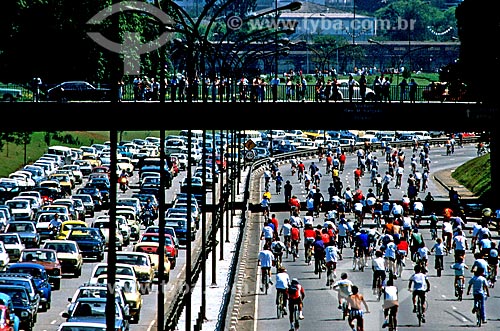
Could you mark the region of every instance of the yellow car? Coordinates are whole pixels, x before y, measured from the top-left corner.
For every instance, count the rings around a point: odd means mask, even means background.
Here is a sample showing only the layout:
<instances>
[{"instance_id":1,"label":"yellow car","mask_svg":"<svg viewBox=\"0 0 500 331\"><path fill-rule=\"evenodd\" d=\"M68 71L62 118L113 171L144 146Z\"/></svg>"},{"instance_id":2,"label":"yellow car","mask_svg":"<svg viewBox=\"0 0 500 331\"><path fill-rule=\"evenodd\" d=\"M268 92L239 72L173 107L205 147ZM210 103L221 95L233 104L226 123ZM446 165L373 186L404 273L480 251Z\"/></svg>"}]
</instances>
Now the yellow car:
<instances>
[{"instance_id":1,"label":"yellow car","mask_svg":"<svg viewBox=\"0 0 500 331\"><path fill-rule=\"evenodd\" d=\"M67 236L69 232L72 227L88 227L87 223L83 221L77 220L67 220L69 221L65 221L62 223L60 231L57 237L57 239L66 239Z\"/></svg>"},{"instance_id":2,"label":"yellow car","mask_svg":"<svg viewBox=\"0 0 500 331\"><path fill-rule=\"evenodd\" d=\"M141 286L141 294L148 294L152 289L153 282L155 274L154 267L155 263L153 263L150 255L146 253L140 252L127 252L124 251L116 253L116 262L121 263L128 264L133 266L136 273L137 278Z\"/></svg>"},{"instance_id":3,"label":"yellow car","mask_svg":"<svg viewBox=\"0 0 500 331\"><path fill-rule=\"evenodd\" d=\"M57 173L53 173L55 174L51 174L48 178L49 180L53 180L59 182L62 191L66 192L69 195L71 195L71 192L74 187L74 183L71 180L70 176L67 174Z\"/></svg>"},{"instance_id":4,"label":"yellow car","mask_svg":"<svg viewBox=\"0 0 500 331\"><path fill-rule=\"evenodd\" d=\"M63 239L64 240L46 240L41 248L44 249L52 249L56 251L56 255L61 265L62 273L73 273L75 277L80 277L82 272L83 261L83 257L81 252L76 241Z\"/></svg>"},{"instance_id":5,"label":"yellow car","mask_svg":"<svg viewBox=\"0 0 500 331\"><path fill-rule=\"evenodd\" d=\"M82 156L82 160L87 160L91 165L93 167L101 166L101 161L98 156L97 154L91 153L86 153L84 152Z\"/></svg>"},{"instance_id":6,"label":"yellow car","mask_svg":"<svg viewBox=\"0 0 500 331\"><path fill-rule=\"evenodd\" d=\"M122 287L125 297L126 302L129 304L131 318L130 323L134 324L138 324L140 317L143 304L143 300L142 295L140 289L140 285L138 281L135 276L129 275L120 275L116 274L116 283ZM97 283L102 284L107 284L107 276L108 275L104 274L97 277Z\"/></svg>"},{"instance_id":7,"label":"yellow car","mask_svg":"<svg viewBox=\"0 0 500 331\"><path fill-rule=\"evenodd\" d=\"M139 242L134 245L133 252L140 252L147 253L150 257L153 264L154 273L154 277L157 281L158 277L159 261L159 256L157 252L159 247L159 243L151 242ZM164 274L163 281L168 284L170 275L171 265L170 261L166 253L163 260L164 268Z\"/></svg>"}]
</instances>

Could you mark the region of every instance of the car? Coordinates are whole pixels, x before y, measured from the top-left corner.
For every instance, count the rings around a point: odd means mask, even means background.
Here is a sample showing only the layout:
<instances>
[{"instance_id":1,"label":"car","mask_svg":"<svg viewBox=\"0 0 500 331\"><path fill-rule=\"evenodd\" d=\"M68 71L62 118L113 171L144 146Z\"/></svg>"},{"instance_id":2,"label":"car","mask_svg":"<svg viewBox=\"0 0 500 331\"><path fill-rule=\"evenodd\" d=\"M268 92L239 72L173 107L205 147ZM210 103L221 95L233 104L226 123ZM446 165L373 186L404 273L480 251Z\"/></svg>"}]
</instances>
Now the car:
<instances>
[{"instance_id":1,"label":"car","mask_svg":"<svg viewBox=\"0 0 500 331\"><path fill-rule=\"evenodd\" d=\"M83 194L73 194L71 198L74 199L80 199L83 203L85 210L85 217L89 216L90 217L94 217L95 211L95 205L91 195L81 193Z\"/></svg>"},{"instance_id":2,"label":"car","mask_svg":"<svg viewBox=\"0 0 500 331\"><path fill-rule=\"evenodd\" d=\"M10 262L16 262L20 259L21 253L25 248L24 244L23 244L20 236L16 233L0 233L0 241L2 241L6 250L9 255Z\"/></svg>"},{"instance_id":3,"label":"car","mask_svg":"<svg viewBox=\"0 0 500 331\"><path fill-rule=\"evenodd\" d=\"M22 97L22 91L21 89L0 87L0 100L3 101L13 102L21 99Z\"/></svg>"},{"instance_id":4,"label":"car","mask_svg":"<svg viewBox=\"0 0 500 331\"><path fill-rule=\"evenodd\" d=\"M124 216L130 229L130 240L138 240L140 233L140 224L136 215L134 211L128 210L118 210L117 208L116 212L116 216Z\"/></svg>"},{"instance_id":5,"label":"car","mask_svg":"<svg viewBox=\"0 0 500 331\"><path fill-rule=\"evenodd\" d=\"M61 316L66 319L66 322L83 322L104 323L106 326L106 308L107 298L82 298L77 301L71 315L64 311ZM123 309L118 302L115 302L115 330L128 331L129 329L129 318L125 316ZM82 330L81 328L76 330Z\"/></svg>"},{"instance_id":6,"label":"car","mask_svg":"<svg viewBox=\"0 0 500 331\"><path fill-rule=\"evenodd\" d=\"M102 275L106 275L108 271L108 262L101 262L96 264L95 264L91 272L89 280L89 284L95 284L99 283L97 278ZM116 276L121 275L127 275L132 276L137 279L136 271L133 265L122 263L116 263L115 272Z\"/></svg>"},{"instance_id":7,"label":"car","mask_svg":"<svg viewBox=\"0 0 500 331\"><path fill-rule=\"evenodd\" d=\"M118 229L120 230L123 237L124 246L128 246L130 244L132 232L131 227L128 223L127 218L123 215L116 215L117 225Z\"/></svg>"},{"instance_id":8,"label":"car","mask_svg":"<svg viewBox=\"0 0 500 331\"><path fill-rule=\"evenodd\" d=\"M108 290L107 284L94 284L84 283L77 288L74 293L73 296L68 298L69 303L67 307L67 313L71 314L75 306L77 301L81 298L89 297L93 297L106 298ZM130 308L126 300L124 292L122 287L117 283L114 288L115 298L119 305L123 308L125 316L130 316Z\"/></svg>"},{"instance_id":9,"label":"car","mask_svg":"<svg viewBox=\"0 0 500 331\"><path fill-rule=\"evenodd\" d=\"M140 200L141 208L142 209L149 199L152 205L156 207L159 205L155 195L151 194L145 194L137 193L133 193L131 197L133 198L137 198Z\"/></svg>"},{"instance_id":10,"label":"car","mask_svg":"<svg viewBox=\"0 0 500 331\"><path fill-rule=\"evenodd\" d=\"M115 279L116 283L122 287L125 297L126 301L130 308L130 323L137 324L139 323L142 309L143 305L143 300L142 296L141 285L136 277L131 275L116 274ZM97 277L97 284L107 284L107 274L104 274Z\"/></svg>"},{"instance_id":11,"label":"car","mask_svg":"<svg viewBox=\"0 0 500 331\"><path fill-rule=\"evenodd\" d=\"M111 90L107 88L97 88L88 82L84 81L65 81L47 90L46 95L47 100L50 101L66 102L69 101L111 101Z\"/></svg>"},{"instance_id":12,"label":"car","mask_svg":"<svg viewBox=\"0 0 500 331\"><path fill-rule=\"evenodd\" d=\"M58 212L54 211L41 211L37 213L35 220L35 224L36 230L40 237L40 244L47 239L51 238L53 232L49 228L50 221L54 218L54 215ZM59 214L59 219L64 222L69 220L69 216L64 214Z\"/></svg>"},{"instance_id":13,"label":"car","mask_svg":"<svg viewBox=\"0 0 500 331\"><path fill-rule=\"evenodd\" d=\"M127 197L119 197L116 202L117 207L118 206L132 206L137 216L139 216L141 212L142 208L141 202L139 198Z\"/></svg>"},{"instance_id":14,"label":"car","mask_svg":"<svg viewBox=\"0 0 500 331\"><path fill-rule=\"evenodd\" d=\"M68 234L66 238L68 240L72 240L78 243L78 247L79 247L84 258L95 258L99 262L104 259L104 253L105 241L104 234L98 228L82 227L77 227L75 226L70 229Z\"/></svg>"},{"instance_id":15,"label":"car","mask_svg":"<svg viewBox=\"0 0 500 331\"><path fill-rule=\"evenodd\" d=\"M39 208L44 205L44 201L42 196L40 192L38 191L30 190L32 191L26 191L20 192L18 197L31 197L36 199L37 201L38 202L34 205L38 205L38 209Z\"/></svg>"},{"instance_id":16,"label":"car","mask_svg":"<svg viewBox=\"0 0 500 331\"><path fill-rule=\"evenodd\" d=\"M60 189L49 187L45 187L37 186L32 190L40 192L41 195L45 205L52 203L53 200L64 196L66 195L62 193Z\"/></svg>"},{"instance_id":17,"label":"car","mask_svg":"<svg viewBox=\"0 0 500 331\"><path fill-rule=\"evenodd\" d=\"M109 196L111 188L111 184L108 178L93 178L89 180L85 186L87 188L97 188L99 191L102 197L102 207L105 208L109 208Z\"/></svg>"},{"instance_id":18,"label":"car","mask_svg":"<svg viewBox=\"0 0 500 331\"><path fill-rule=\"evenodd\" d=\"M83 179L84 175L81 169L81 166L77 164L67 164L62 167L62 170L70 170L74 178L75 184L77 184L78 185L83 183Z\"/></svg>"},{"instance_id":19,"label":"car","mask_svg":"<svg viewBox=\"0 0 500 331\"><path fill-rule=\"evenodd\" d=\"M346 79L339 79L338 81L337 79L338 90L338 94L335 99L335 96L331 96L331 100L349 100L348 96L349 94L348 89L349 91L349 87L348 80ZM372 89L367 87L366 89L365 100L370 101L374 101L375 99L375 93ZM359 86L354 86L354 89L353 100L361 100L361 96L359 90Z\"/></svg>"},{"instance_id":20,"label":"car","mask_svg":"<svg viewBox=\"0 0 500 331\"><path fill-rule=\"evenodd\" d=\"M73 205L77 215L77 219L80 220L85 221L86 217L86 212L87 214L86 208L82 200L78 198L71 197L71 201L73 202Z\"/></svg>"},{"instance_id":21,"label":"car","mask_svg":"<svg viewBox=\"0 0 500 331\"><path fill-rule=\"evenodd\" d=\"M64 174L68 175L71 183L71 189L75 188L76 184L76 179L73 173L73 170L69 169L64 169L63 167L67 164L65 164L56 170L54 174Z\"/></svg>"},{"instance_id":22,"label":"car","mask_svg":"<svg viewBox=\"0 0 500 331\"><path fill-rule=\"evenodd\" d=\"M57 205L64 205L68 207L69 215L70 213L70 218L73 220L79 220L79 213L76 211L73 200L70 198L58 198L60 199L55 199L52 204Z\"/></svg>"},{"instance_id":23,"label":"car","mask_svg":"<svg viewBox=\"0 0 500 331\"><path fill-rule=\"evenodd\" d=\"M154 275L154 279L158 280L159 264L160 266L159 257L159 253L158 249L159 247L159 243L147 242L141 242L143 243L138 243L134 245L133 251L136 252L145 253L149 255L153 264ZM166 252L165 251L163 262L164 270L163 279L162 279L164 283L168 283L170 278L170 272L172 268L170 260Z\"/></svg>"},{"instance_id":24,"label":"car","mask_svg":"<svg viewBox=\"0 0 500 331\"><path fill-rule=\"evenodd\" d=\"M80 170L84 177L87 176L89 176L92 171L92 167L93 167L90 161L88 160L82 159L78 159L74 161L73 160L73 164L78 166Z\"/></svg>"},{"instance_id":25,"label":"car","mask_svg":"<svg viewBox=\"0 0 500 331\"><path fill-rule=\"evenodd\" d=\"M176 265L176 261L178 256L178 250L175 245L173 238L169 234L165 234L165 250L171 264L171 268L174 269ZM135 245L143 243L159 243L160 238L158 233L143 233L139 239L139 240ZM156 253L156 249L153 247L148 247L146 246L142 249L147 253L154 250ZM138 250L133 249L136 251Z\"/></svg>"},{"instance_id":26,"label":"car","mask_svg":"<svg viewBox=\"0 0 500 331\"><path fill-rule=\"evenodd\" d=\"M35 322L36 322L39 309L41 302L41 292L37 290L36 284L34 278L30 274L22 273L24 274L16 273L12 273L5 271L0 272L0 285L17 286L22 286L26 288L28 292L29 302L33 310L33 314Z\"/></svg>"},{"instance_id":27,"label":"car","mask_svg":"<svg viewBox=\"0 0 500 331\"><path fill-rule=\"evenodd\" d=\"M205 194L205 187L201 178L199 177L191 177L191 181L190 182L188 177L185 177L180 184L180 192L186 193L189 191L193 194L197 195L201 195L200 196Z\"/></svg>"},{"instance_id":28,"label":"car","mask_svg":"<svg viewBox=\"0 0 500 331\"><path fill-rule=\"evenodd\" d=\"M20 318L14 313L14 307L12 299L9 295L0 292L0 302L3 302L0 306L0 319L3 323L2 328L0 328L0 331L19 331L20 322Z\"/></svg>"},{"instance_id":29,"label":"car","mask_svg":"<svg viewBox=\"0 0 500 331\"><path fill-rule=\"evenodd\" d=\"M66 239L70 231L73 227L88 227L88 225L86 222L78 220L70 220L66 221L63 221L58 235L57 234L57 239Z\"/></svg>"},{"instance_id":30,"label":"car","mask_svg":"<svg viewBox=\"0 0 500 331\"><path fill-rule=\"evenodd\" d=\"M94 203L94 212L96 211L100 211L105 208L104 207L103 197L99 188L95 187L80 187L82 188L78 188L76 192L76 196L78 196L82 194L90 195L91 196Z\"/></svg>"},{"instance_id":31,"label":"car","mask_svg":"<svg viewBox=\"0 0 500 331\"><path fill-rule=\"evenodd\" d=\"M55 212L59 214L60 216L63 215L69 216L68 217L70 220L71 218L71 214L67 205L58 204L50 203L52 204L44 205L40 210L40 212Z\"/></svg>"},{"instance_id":32,"label":"car","mask_svg":"<svg viewBox=\"0 0 500 331\"><path fill-rule=\"evenodd\" d=\"M32 276L36 285L36 289L40 292L40 303L42 307L43 311L49 310L51 306L52 297L51 286L49 282L49 278L44 266L36 263L28 262L20 262L9 265L6 271L9 273L28 274Z\"/></svg>"},{"instance_id":33,"label":"car","mask_svg":"<svg viewBox=\"0 0 500 331\"><path fill-rule=\"evenodd\" d=\"M187 214L186 217L179 216L173 217L175 216L169 216L165 217L165 226L171 227L173 228L180 243L185 243L188 239L188 225ZM190 240L193 241L196 239L196 235L197 231L196 228L196 224L193 220L191 223L190 236Z\"/></svg>"},{"instance_id":34,"label":"car","mask_svg":"<svg viewBox=\"0 0 500 331\"><path fill-rule=\"evenodd\" d=\"M119 263L129 264L133 266L135 270L137 278L141 286L140 287L141 294L148 294L152 289L153 282L154 278L154 265L149 254L140 252L116 252L116 262Z\"/></svg>"},{"instance_id":35,"label":"car","mask_svg":"<svg viewBox=\"0 0 500 331\"><path fill-rule=\"evenodd\" d=\"M180 244L179 242L179 238L177 236L174 228L169 226L165 226L164 229L165 229L165 233L170 234L174 240L175 245L178 250L177 251L178 253ZM159 233L160 228L156 225L150 225L152 226L148 226L144 231L144 233Z\"/></svg>"},{"instance_id":36,"label":"car","mask_svg":"<svg viewBox=\"0 0 500 331\"><path fill-rule=\"evenodd\" d=\"M32 208L31 207L31 203L29 200L19 199L12 199L11 200L7 200L4 204L10 208L11 213L14 220L26 220L30 221L34 219L34 212Z\"/></svg>"},{"instance_id":37,"label":"car","mask_svg":"<svg viewBox=\"0 0 500 331\"><path fill-rule=\"evenodd\" d=\"M117 159L117 163L118 169L121 173L122 170L125 170L128 175L131 176L132 175L134 170L134 166L132 163L132 159L128 157L120 156L118 156Z\"/></svg>"},{"instance_id":38,"label":"car","mask_svg":"<svg viewBox=\"0 0 500 331\"><path fill-rule=\"evenodd\" d=\"M52 285L54 290L59 290L61 282L62 274L62 267L57 257L57 252L52 249L32 248L23 250L19 262L25 262L36 263L42 265L45 269L48 275L48 282Z\"/></svg>"},{"instance_id":39,"label":"car","mask_svg":"<svg viewBox=\"0 0 500 331\"><path fill-rule=\"evenodd\" d=\"M0 241L0 270L2 270L7 267L10 262L10 258L8 253L4 245L4 243Z\"/></svg>"},{"instance_id":40,"label":"car","mask_svg":"<svg viewBox=\"0 0 500 331\"><path fill-rule=\"evenodd\" d=\"M160 179L159 177L145 176L141 182L141 188L144 187L149 187L160 188Z\"/></svg>"},{"instance_id":41,"label":"car","mask_svg":"<svg viewBox=\"0 0 500 331\"><path fill-rule=\"evenodd\" d=\"M54 239L45 241L41 248L55 250L57 258L60 261L62 273L69 273L74 275L74 277L80 277L82 272L83 262L83 257L79 248L77 242L70 240L62 239L64 240Z\"/></svg>"},{"instance_id":42,"label":"car","mask_svg":"<svg viewBox=\"0 0 500 331\"><path fill-rule=\"evenodd\" d=\"M105 320L103 321L98 321L100 322L95 321L91 322L75 322L77 321L69 322L64 322L58 325L57 331L73 331L77 330L92 331L106 331L107 329L107 325Z\"/></svg>"},{"instance_id":43,"label":"car","mask_svg":"<svg viewBox=\"0 0 500 331\"><path fill-rule=\"evenodd\" d=\"M11 298L14 310L14 314L19 317L20 321L19 328L28 331L32 331L36 321L38 307L34 307L30 300L29 293L25 286L0 284L0 293L6 294Z\"/></svg>"},{"instance_id":44,"label":"car","mask_svg":"<svg viewBox=\"0 0 500 331\"><path fill-rule=\"evenodd\" d=\"M15 221L8 223L4 233L18 233L25 248L35 248L39 247L40 243L40 235L37 231L34 222L28 221Z\"/></svg>"},{"instance_id":45,"label":"car","mask_svg":"<svg viewBox=\"0 0 500 331\"><path fill-rule=\"evenodd\" d=\"M105 249L109 249L110 220L108 215L102 215L96 219L92 224L92 227L97 228L99 228L103 234L105 239ZM123 250L124 242L123 236L119 227L117 223L115 234L116 232L116 236L115 248L119 251Z\"/></svg>"},{"instance_id":46,"label":"car","mask_svg":"<svg viewBox=\"0 0 500 331\"><path fill-rule=\"evenodd\" d=\"M180 171L184 171L187 169L188 165L188 154L184 153L171 153L170 155L171 159L173 157L175 157L178 167Z\"/></svg>"},{"instance_id":47,"label":"car","mask_svg":"<svg viewBox=\"0 0 500 331\"><path fill-rule=\"evenodd\" d=\"M54 173L50 175L49 174L48 180L56 181L59 183L61 190L67 194L67 195L71 195L74 185L71 180L71 178L68 174L62 173Z\"/></svg>"}]
</instances>

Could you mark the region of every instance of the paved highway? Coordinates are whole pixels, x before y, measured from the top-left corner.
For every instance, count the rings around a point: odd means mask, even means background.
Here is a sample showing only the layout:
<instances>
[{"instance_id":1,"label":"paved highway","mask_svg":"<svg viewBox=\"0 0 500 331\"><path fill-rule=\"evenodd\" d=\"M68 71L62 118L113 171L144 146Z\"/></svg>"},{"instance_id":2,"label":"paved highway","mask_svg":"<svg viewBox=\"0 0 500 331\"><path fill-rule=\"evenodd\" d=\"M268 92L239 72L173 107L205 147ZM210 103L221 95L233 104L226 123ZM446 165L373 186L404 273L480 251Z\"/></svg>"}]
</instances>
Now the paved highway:
<instances>
[{"instance_id":1,"label":"paved highway","mask_svg":"<svg viewBox=\"0 0 500 331\"><path fill-rule=\"evenodd\" d=\"M60 290L52 291L52 306L50 310L46 312L39 312L38 319L34 327L33 331L55 331L60 324L66 320L61 315L67 308L68 302L68 298L72 297L78 286L90 279L91 272L96 263L93 259L84 259L82 274L79 278L74 278L70 276L63 276ZM143 331L156 330L156 319L157 310L158 286L154 285L151 293L143 296L143 306L139 323L130 325L130 331ZM185 170L174 178L172 186L166 193L165 198L167 203L170 203L177 192L180 192L180 183L186 175ZM185 276L181 271L182 267L185 263L185 256L186 250L181 247L175 269L171 270L170 280ZM119 191L118 197L125 196L129 196L138 190L138 176L136 172L131 179L131 189L124 194ZM164 286L165 293L172 290L171 281ZM135 240L131 244L123 248L124 251L132 251ZM87 218L86 221L89 225L93 223L94 218ZM95 218L105 213L107 211L103 211L95 213ZM207 199L211 199L211 194L207 194ZM140 230L144 230L143 226ZM107 252L105 260L107 259Z\"/></svg>"},{"instance_id":2,"label":"paved highway","mask_svg":"<svg viewBox=\"0 0 500 331\"><path fill-rule=\"evenodd\" d=\"M407 289L409 277L413 274L413 263L408 259L402 276L395 282L399 289L400 301L398 330L408 330L418 328L422 330L441 330L450 329L461 330L475 326L475 316L471 311L473 303L472 296L465 296L461 303L454 298L453 271L448 267L454 262L451 255L444 258L445 269L441 277L437 277L434 267L434 256L430 257L429 277L432 289L428 294L429 301L427 317L427 322L419 328L416 316L412 313L411 294ZM342 319L341 311L337 309L337 292L326 287L325 272L320 280L314 273L314 263L308 266L304 261L303 247L301 243L300 258L294 263L291 258L284 258L284 263L291 277L298 278L306 290L304 313L305 317L301 324L300 330L350 330L347 321ZM364 272L352 270L352 249L344 249L345 259L338 263L337 272L338 277L343 272L347 272L350 278L367 300L371 313L365 315L365 330L382 330L383 314L381 302L377 302L371 290L372 270L368 267ZM249 291L255 293L255 310L253 316L253 330L288 330L290 326L287 315L284 319L276 319L275 288L266 295L259 290L260 282L246 283ZM453 168L474 157L475 153L473 146L466 146L462 149L456 149L452 156L446 156L444 147L431 150L431 173L441 169ZM500 297L499 291L493 288L486 304L487 324L480 327L485 330L492 330L500 328L500 316L498 312ZM293 194L298 194L303 201L306 193L296 179L291 177L288 164L279 167L286 180L290 178L294 189ZM353 166L357 163L352 155L346 163L347 169L343 175L344 187L354 184L352 176ZM448 199L447 191L432 180L429 187L436 199ZM399 199L404 191L392 189L395 184L391 184L392 199ZM424 228L423 233L427 247L431 246L430 232ZM361 188L365 193L369 185L369 180L365 176L362 180ZM329 181L322 177L321 190L325 194ZM466 257L466 262L470 267L474 259L469 251ZM290 214L278 212L277 217L280 222ZM318 162L318 158L306 161L306 169L311 161ZM387 166L382 162L380 170L385 172ZM471 277L470 271L466 271L466 280ZM273 200L279 200L283 197L274 195ZM405 150L407 157L411 155L411 150ZM262 216L253 214L258 218L262 221ZM263 188L263 178L259 184ZM405 190L408 185L402 184ZM422 199L424 193L419 193ZM407 178L407 171L403 181ZM381 155L377 153L379 160ZM316 219L315 224L319 223Z\"/></svg>"}]
</instances>

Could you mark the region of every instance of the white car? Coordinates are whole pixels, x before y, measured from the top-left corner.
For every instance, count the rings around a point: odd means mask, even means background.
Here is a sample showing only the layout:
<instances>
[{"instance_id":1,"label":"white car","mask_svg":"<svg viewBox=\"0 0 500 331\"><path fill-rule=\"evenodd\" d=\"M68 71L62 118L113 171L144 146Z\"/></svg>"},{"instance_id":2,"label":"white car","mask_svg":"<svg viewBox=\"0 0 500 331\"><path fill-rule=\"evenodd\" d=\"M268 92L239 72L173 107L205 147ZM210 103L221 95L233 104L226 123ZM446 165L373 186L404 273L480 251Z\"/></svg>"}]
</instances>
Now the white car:
<instances>
[{"instance_id":1,"label":"white car","mask_svg":"<svg viewBox=\"0 0 500 331\"><path fill-rule=\"evenodd\" d=\"M102 233L104 234L105 238L106 250L109 246L109 235L110 221L109 216L105 215L104 218L99 218L95 220L92 226L101 229ZM123 235L122 234L118 226L117 225L116 232L116 241L115 245L117 250L120 251L123 249L124 241Z\"/></svg>"},{"instance_id":2,"label":"white car","mask_svg":"<svg viewBox=\"0 0 500 331\"><path fill-rule=\"evenodd\" d=\"M83 178L84 176L79 165L77 164L67 164L62 167L63 170L71 170L72 173L75 181L75 184L82 184L83 182Z\"/></svg>"},{"instance_id":3,"label":"white car","mask_svg":"<svg viewBox=\"0 0 500 331\"><path fill-rule=\"evenodd\" d=\"M9 254L6 249L3 242L0 242L0 270L4 270L7 265L9 264L10 260Z\"/></svg>"},{"instance_id":4,"label":"white car","mask_svg":"<svg viewBox=\"0 0 500 331\"><path fill-rule=\"evenodd\" d=\"M16 233L0 233L0 241L3 242L4 247L7 252L9 256L10 262L14 262L19 260L21 254L25 247L21 240L20 236Z\"/></svg>"},{"instance_id":5,"label":"white car","mask_svg":"<svg viewBox=\"0 0 500 331\"><path fill-rule=\"evenodd\" d=\"M7 200L4 204L9 207L14 220L34 220L34 212L31 205L31 201L27 199L12 199L11 200Z\"/></svg>"},{"instance_id":6,"label":"white car","mask_svg":"<svg viewBox=\"0 0 500 331\"><path fill-rule=\"evenodd\" d=\"M89 284L97 284L99 276L107 274L108 268L108 262L100 262L95 265L93 269L89 280ZM130 264L120 263L116 263L116 275L124 275L133 276L137 278L136 272L134 266Z\"/></svg>"}]
</instances>

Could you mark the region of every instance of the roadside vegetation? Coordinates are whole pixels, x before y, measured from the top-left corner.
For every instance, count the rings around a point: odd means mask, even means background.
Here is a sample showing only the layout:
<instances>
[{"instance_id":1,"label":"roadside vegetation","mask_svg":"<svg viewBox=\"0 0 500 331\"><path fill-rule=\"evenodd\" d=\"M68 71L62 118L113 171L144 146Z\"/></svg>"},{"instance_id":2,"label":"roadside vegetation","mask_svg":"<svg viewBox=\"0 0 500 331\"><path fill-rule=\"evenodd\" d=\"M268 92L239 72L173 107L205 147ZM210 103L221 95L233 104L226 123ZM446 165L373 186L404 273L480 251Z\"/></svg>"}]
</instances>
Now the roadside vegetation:
<instances>
[{"instance_id":1,"label":"roadside vegetation","mask_svg":"<svg viewBox=\"0 0 500 331\"><path fill-rule=\"evenodd\" d=\"M452 174L452 177L465 187L467 188L478 197L488 197L491 190L491 173L490 154L487 154L471 160L458 167Z\"/></svg>"}]
</instances>

